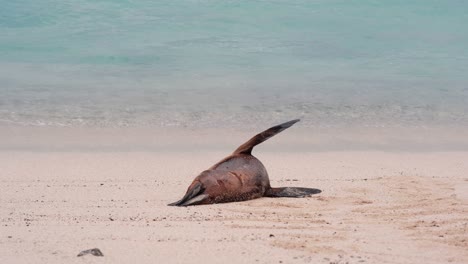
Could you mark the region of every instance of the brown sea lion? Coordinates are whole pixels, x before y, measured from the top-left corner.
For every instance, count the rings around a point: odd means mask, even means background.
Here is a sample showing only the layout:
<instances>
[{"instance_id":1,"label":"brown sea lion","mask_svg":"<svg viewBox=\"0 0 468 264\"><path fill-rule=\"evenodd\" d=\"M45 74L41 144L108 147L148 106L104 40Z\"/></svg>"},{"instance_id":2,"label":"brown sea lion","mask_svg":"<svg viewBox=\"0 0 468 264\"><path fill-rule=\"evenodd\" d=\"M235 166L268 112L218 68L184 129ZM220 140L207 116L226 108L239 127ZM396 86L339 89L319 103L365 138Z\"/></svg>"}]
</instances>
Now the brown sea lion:
<instances>
[{"instance_id":1,"label":"brown sea lion","mask_svg":"<svg viewBox=\"0 0 468 264\"><path fill-rule=\"evenodd\" d=\"M300 119L296 119L270 128L258 134L239 147L230 155L203 172L195 178L182 199L168 205L173 206L183 206L243 201L263 197L303 197L322 192L320 190L309 188L289 187L271 188L268 174L264 166L258 159L251 155L252 148L296 123Z\"/></svg>"}]
</instances>

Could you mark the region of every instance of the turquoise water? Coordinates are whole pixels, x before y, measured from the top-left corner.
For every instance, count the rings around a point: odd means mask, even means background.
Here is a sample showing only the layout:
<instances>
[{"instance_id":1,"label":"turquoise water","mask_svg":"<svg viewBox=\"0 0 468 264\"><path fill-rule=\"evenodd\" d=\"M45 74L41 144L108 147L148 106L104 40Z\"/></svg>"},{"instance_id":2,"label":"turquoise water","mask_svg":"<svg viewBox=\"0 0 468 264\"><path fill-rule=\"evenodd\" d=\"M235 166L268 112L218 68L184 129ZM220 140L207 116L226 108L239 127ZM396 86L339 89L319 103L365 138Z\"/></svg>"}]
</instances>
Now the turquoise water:
<instances>
[{"instance_id":1,"label":"turquoise water","mask_svg":"<svg viewBox=\"0 0 468 264\"><path fill-rule=\"evenodd\" d=\"M350 125L383 126L468 125L468 1L456 0L373 1L369 0L312 0L308 1L254 0L103 1L69 0L56 1L0 0L0 124L69 126L233 126L244 123L264 125L299 117L305 126L335 126Z\"/></svg>"}]
</instances>

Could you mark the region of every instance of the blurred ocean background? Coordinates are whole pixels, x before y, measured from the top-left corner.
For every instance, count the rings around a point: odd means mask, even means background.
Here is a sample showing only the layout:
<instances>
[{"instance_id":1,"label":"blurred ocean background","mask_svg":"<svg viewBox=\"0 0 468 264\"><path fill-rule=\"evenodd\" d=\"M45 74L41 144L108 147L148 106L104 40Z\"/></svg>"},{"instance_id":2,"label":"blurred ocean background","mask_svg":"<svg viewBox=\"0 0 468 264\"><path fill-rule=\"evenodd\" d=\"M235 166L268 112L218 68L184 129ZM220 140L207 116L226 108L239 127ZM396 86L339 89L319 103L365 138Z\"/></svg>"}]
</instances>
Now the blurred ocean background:
<instances>
[{"instance_id":1,"label":"blurred ocean background","mask_svg":"<svg viewBox=\"0 0 468 264\"><path fill-rule=\"evenodd\" d=\"M334 127L359 126L379 127L468 125L468 1L460 0L307 0L59 0L0 0L0 125L129 127L161 126L190 127L225 127L269 125L295 118L302 118L302 126Z\"/></svg>"}]
</instances>

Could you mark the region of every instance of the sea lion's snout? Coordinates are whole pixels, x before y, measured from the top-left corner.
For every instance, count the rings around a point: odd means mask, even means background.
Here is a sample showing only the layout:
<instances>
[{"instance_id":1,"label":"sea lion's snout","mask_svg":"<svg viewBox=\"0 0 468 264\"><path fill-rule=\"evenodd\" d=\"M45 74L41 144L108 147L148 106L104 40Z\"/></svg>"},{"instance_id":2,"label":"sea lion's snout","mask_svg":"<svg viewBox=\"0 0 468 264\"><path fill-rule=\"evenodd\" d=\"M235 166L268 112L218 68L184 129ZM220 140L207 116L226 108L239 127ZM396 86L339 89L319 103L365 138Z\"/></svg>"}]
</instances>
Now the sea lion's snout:
<instances>
[{"instance_id":1,"label":"sea lion's snout","mask_svg":"<svg viewBox=\"0 0 468 264\"><path fill-rule=\"evenodd\" d=\"M203 185L200 181L196 180L189 186L189 187L186 193L182 199L176 202L167 205L172 206L186 206L191 205L198 204L206 198L209 196L207 194L203 194L204 189Z\"/></svg>"}]
</instances>

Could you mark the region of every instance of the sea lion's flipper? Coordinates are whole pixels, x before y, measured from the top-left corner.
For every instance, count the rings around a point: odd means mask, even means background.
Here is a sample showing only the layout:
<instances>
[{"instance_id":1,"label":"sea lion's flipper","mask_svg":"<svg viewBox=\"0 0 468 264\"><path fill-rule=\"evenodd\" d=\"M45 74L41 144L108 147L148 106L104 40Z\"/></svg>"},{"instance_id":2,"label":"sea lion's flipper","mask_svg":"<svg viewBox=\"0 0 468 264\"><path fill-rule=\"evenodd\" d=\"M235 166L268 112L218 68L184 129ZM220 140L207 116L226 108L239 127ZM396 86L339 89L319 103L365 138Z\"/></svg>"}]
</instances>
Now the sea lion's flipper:
<instances>
[{"instance_id":1,"label":"sea lion's flipper","mask_svg":"<svg viewBox=\"0 0 468 264\"><path fill-rule=\"evenodd\" d=\"M199 182L197 182L195 183L189 187L186 193L182 199L176 202L167 205L172 206L183 206L185 202L186 202L200 194L200 193L202 190L202 184Z\"/></svg>"},{"instance_id":2,"label":"sea lion's flipper","mask_svg":"<svg viewBox=\"0 0 468 264\"><path fill-rule=\"evenodd\" d=\"M279 125L270 128L258 134L243 144L234 151L233 154L251 154L253 147L265 141L271 137L290 127L297 122L301 120L299 119L295 119Z\"/></svg>"},{"instance_id":3,"label":"sea lion's flipper","mask_svg":"<svg viewBox=\"0 0 468 264\"><path fill-rule=\"evenodd\" d=\"M312 188L292 187L283 187L279 188L270 188L270 189L266 191L265 196L270 197L292 197L297 198L306 197L315 194L321 193L321 190Z\"/></svg>"}]
</instances>

